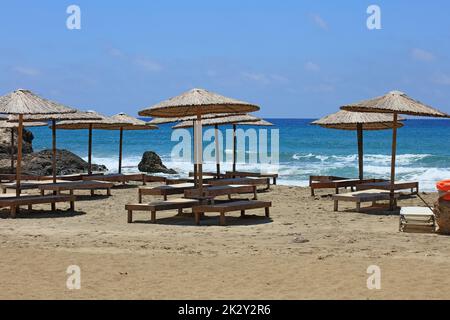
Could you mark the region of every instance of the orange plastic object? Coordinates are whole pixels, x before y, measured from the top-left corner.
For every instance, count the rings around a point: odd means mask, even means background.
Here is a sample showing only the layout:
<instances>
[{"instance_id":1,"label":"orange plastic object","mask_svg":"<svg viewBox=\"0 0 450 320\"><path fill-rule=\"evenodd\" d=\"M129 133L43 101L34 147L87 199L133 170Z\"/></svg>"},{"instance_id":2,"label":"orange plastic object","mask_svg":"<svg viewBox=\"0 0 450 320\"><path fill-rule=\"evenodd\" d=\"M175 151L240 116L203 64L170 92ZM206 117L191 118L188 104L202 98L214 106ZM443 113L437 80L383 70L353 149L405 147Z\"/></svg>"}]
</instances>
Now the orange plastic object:
<instances>
[{"instance_id":1,"label":"orange plastic object","mask_svg":"<svg viewBox=\"0 0 450 320\"><path fill-rule=\"evenodd\" d=\"M447 194L442 197L443 200L450 201L450 180L442 180L437 183L436 186L438 190L444 193L446 193Z\"/></svg>"}]
</instances>

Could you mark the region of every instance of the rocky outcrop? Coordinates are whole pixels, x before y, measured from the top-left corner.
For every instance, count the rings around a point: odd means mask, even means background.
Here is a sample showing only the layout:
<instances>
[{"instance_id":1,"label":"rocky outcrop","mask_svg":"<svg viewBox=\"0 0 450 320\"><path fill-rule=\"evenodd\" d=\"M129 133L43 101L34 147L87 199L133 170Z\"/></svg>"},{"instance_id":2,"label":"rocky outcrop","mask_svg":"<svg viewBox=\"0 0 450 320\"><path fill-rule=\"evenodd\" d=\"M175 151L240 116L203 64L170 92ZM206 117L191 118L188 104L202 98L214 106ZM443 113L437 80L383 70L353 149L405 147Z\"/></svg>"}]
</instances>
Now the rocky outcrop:
<instances>
[{"instance_id":1,"label":"rocky outcrop","mask_svg":"<svg viewBox=\"0 0 450 320\"><path fill-rule=\"evenodd\" d=\"M151 151L146 151L143 155L142 159L138 166L139 171L149 173L157 173L174 174L178 173L175 170L167 168L162 162L161 158L155 152Z\"/></svg>"},{"instance_id":2,"label":"rocky outcrop","mask_svg":"<svg viewBox=\"0 0 450 320\"><path fill-rule=\"evenodd\" d=\"M24 174L37 175L52 175L52 150L44 150L39 152L26 155L24 158L23 170ZM59 175L81 173L88 171L88 163L78 156L71 152L66 150L57 150L57 174ZM108 169L103 165L97 165L93 164L92 169L94 171L105 171Z\"/></svg>"},{"instance_id":3,"label":"rocky outcrop","mask_svg":"<svg viewBox=\"0 0 450 320\"><path fill-rule=\"evenodd\" d=\"M0 129L0 154L10 154L11 150L11 129ZM33 152L32 142L34 137L32 132L25 129L23 131L23 146L22 150L24 154ZM14 129L14 153L17 153L17 131L18 130Z\"/></svg>"},{"instance_id":4,"label":"rocky outcrop","mask_svg":"<svg viewBox=\"0 0 450 320\"><path fill-rule=\"evenodd\" d=\"M52 150L44 150L39 152L24 155L22 165L22 173L30 175L39 175L44 176L52 174ZM88 163L78 156L67 150L57 150L57 174L59 175L81 173L88 171ZM10 158L3 155L0 156L0 173L11 173ZM108 169L103 165L95 165L91 166L93 171L105 171Z\"/></svg>"}]
</instances>

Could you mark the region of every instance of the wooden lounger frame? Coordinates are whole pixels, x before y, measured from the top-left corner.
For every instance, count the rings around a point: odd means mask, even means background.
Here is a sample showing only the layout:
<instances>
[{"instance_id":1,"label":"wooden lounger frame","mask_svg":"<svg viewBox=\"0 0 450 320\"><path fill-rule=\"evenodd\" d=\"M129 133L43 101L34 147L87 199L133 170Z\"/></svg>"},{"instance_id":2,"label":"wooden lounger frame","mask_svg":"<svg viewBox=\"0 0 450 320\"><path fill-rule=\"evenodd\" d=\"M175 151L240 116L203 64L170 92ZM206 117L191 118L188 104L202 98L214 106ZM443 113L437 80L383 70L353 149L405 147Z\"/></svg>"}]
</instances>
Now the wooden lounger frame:
<instances>
[{"instance_id":1,"label":"wooden lounger frame","mask_svg":"<svg viewBox=\"0 0 450 320\"><path fill-rule=\"evenodd\" d=\"M41 195L45 195L45 191L52 191L57 194L61 194L61 191L69 191L70 195L74 195L73 194L75 190L90 190L91 196L95 196L95 190L106 190L106 195L111 197L111 190L114 186L114 183L112 183L101 181L97 181L86 180L82 181L79 181L63 183L49 184L39 186L40 191Z\"/></svg>"},{"instance_id":2,"label":"wooden lounger frame","mask_svg":"<svg viewBox=\"0 0 450 320\"><path fill-rule=\"evenodd\" d=\"M184 191L188 189L193 189L196 187L192 184L189 185L191 186L181 187L176 187L176 185L166 185L155 187L140 187L138 190L138 202L142 204L142 199L144 195L164 196L163 197L164 201L166 201L169 195L179 195L184 194Z\"/></svg>"},{"instance_id":3,"label":"wooden lounger frame","mask_svg":"<svg viewBox=\"0 0 450 320\"><path fill-rule=\"evenodd\" d=\"M203 193L201 196L198 189L188 189L184 191L184 196L187 198L195 198L210 199L214 199L215 197L227 195L230 200L233 194L253 194L253 200L257 200L257 190L256 186L252 185L233 185L231 186L209 186L203 188Z\"/></svg>"},{"instance_id":4,"label":"wooden lounger frame","mask_svg":"<svg viewBox=\"0 0 450 320\"><path fill-rule=\"evenodd\" d=\"M190 199L175 199L174 200L155 202L150 203L146 204L138 203L140 204L128 204L124 207L127 211L127 222L132 224L133 218L133 211L151 211L151 222L156 223L156 211L177 210L181 215L183 208L191 208L195 205L199 203L199 201ZM179 200L184 200L180 202L178 202Z\"/></svg>"},{"instance_id":5,"label":"wooden lounger frame","mask_svg":"<svg viewBox=\"0 0 450 320\"><path fill-rule=\"evenodd\" d=\"M208 184L212 186L233 185L253 185L257 186L260 185L264 185L266 186L265 190L269 190L270 188L270 178L263 178L265 177L260 178L254 177L256 178L250 177L246 178L230 178L224 179L208 180Z\"/></svg>"},{"instance_id":6,"label":"wooden lounger frame","mask_svg":"<svg viewBox=\"0 0 450 320\"><path fill-rule=\"evenodd\" d=\"M102 181L115 182L125 184L131 181L135 181L142 182L144 186L145 184L146 186L146 179L144 178L145 174L143 173L138 173L134 174L107 174L99 176L83 176L82 179L85 180L95 180Z\"/></svg>"},{"instance_id":7,"label":"wooden lounger frame","mask_svg":"<svg viewBox=\"0 0 450 320\"><path fill-rule=\"evenodd\" d=\"M315 189L335 189L335 193L339 194L341 188L350 188L353 192L357 185L365 183L380 182L387 181L380 179L366 179L362 180L356 179L345 178L334 176L310 176L309 181L309 186L311 190L311 196L315 196Z\"/></svg>"},{"instance_id":8,"label":"wooden lounger frame","mask_svg":"<svg viewBox=\"0 0 450 320\"><path fill-rule=\"evenodd\" d=\"M225 214L229 212L240 211L242 217L244 217L246 210L249 210L263 208L265 209L265 215L268 219L270 216L270 208L273 204L271 202L250 200L248 201L237 201L225 203L208 205L204 205L194 206L193 210L195 217L195 222L198 226L200 223L200 217L204 215L204 213L209 212L216 212L220 214L220 225L226 225Z\"/></svg>"},{"instance_id":9,"label":"wooden lounger frame","mask_svg":"<svg viewBox=\"0 0 450 320\"><path fill-rule=\"evenodd\" d=\"M411 195L417 195L419 192L419 182L413 181L396 181L394 186L394 190L397 191L406 189L410 189L411 193ZM388 181L377 181L380 182L384 182L387 184L383 185L376 185L376 181L374 186L370 183L368 183L360 184L356 186L356 190L359 191L372 189L385 190L389 190L391 189L390 182Z\"/></svg>"},{"instance_id":10,"label":"wooden lounger frame","mask_svg":"<svg viewBox=\"0 0 450 320\"><path fill-rule=\"evenodd\" d=\"M390 200L390 192L385 192L380 190L376 190L370 189L372 190L367 190L354 192L350 193L338 194L333 195L332 198L334 202L334 211L339 211L339 201L343 201L354 202L356 203L356 211L359 212L361 211L361 203L366 202L372 202L373 206L377 201ZM394 196L394 206L398 205L397 204L397 200L401 194L395 193Z\"/></svg>"},{"instance_id":11,"label":"wooden lounger frame","mask_svg":"<svg viewBox=\"0 0 450 320\"><path fill-rule=\"evenodd\" d=\"M227 171L225 174L225 178L246 177L254 177L267 178L271 178L272 180L273 185L277 185L277 179L279 175L274 173L262 173L254 172L234 171Z\"/></svg>"},{"instance_id":12,"label":"wooden lounger frame","mask_svg":"<svg viewBox=\"0 0 450 320\"><path fill-rule=\"evenodd\" d=\"M47 196L29 196L21 197L17 198L17 197L5 199L0 199L0 207L10 207L10 217L14 219L19 211L20 206L23 206L27 205L29 210L32 210L32 205L39 204L52 204L52 211L56 210L53 207L56 203L61 202L70 202L70 210L73 211L75 210L75 196L71 195L49 195Z\"/></svg>"}]
</instances>

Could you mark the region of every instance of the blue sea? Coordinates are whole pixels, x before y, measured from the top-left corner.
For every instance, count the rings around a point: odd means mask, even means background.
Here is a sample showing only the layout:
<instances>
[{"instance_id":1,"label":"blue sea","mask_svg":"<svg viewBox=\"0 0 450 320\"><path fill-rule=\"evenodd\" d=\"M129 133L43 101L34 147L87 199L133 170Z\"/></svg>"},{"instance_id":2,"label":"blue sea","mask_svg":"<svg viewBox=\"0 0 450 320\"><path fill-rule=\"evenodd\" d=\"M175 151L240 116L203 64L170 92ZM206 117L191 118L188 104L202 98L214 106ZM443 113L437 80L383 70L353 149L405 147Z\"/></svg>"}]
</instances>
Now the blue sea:
<instances>
[{"instance_id":1,"label":"blue sea","mask_svg":"<svg viewBox=\"0 0 450 320\"><path fill-rule=\"evenodd\" d=\"M279 184L307 186L309 175L333 175L349 177L357 177L358 173L357 147L356 132L326 129L310 125L313 119L266 119L276 125L267 130L275 129L279 129ZM437 180L450 179L450 149L447 144L450 140L450 120L406 120L405 126L398 131L397 179L420 181L422 190L434 191ZM173 131L170 125L161 125L159 130L149 131L124 131L124 172L135 172L144 151L151 150L157 152L167 166L178 171L181 177L193 169L191 162L173 161L171 157L171 150L179 141L170 141ZM392 133L390 130L364 132L364 151L365 177L389 178ZM94 130L93 139L93 162L106 165L111 172L117 172L118 158L119 131ZM58 130L57 148L70 150L87 160L87 130ZM33 143L35 151L51 148L51 131L47 127L31 128L35 138ZM240 162L237 170L259 170L259 165ZM204 164L206 170L215 170L214 160ZM229 147L223 146L224 156L229 156L231 152ZM231 161L222 165L223 170L231 170ZM224 132L231 127L225 126L220 129ZM267 128L253 127L256 131ZM252 127L244 127L245 131Z\"/></svg>"}]
</instances>

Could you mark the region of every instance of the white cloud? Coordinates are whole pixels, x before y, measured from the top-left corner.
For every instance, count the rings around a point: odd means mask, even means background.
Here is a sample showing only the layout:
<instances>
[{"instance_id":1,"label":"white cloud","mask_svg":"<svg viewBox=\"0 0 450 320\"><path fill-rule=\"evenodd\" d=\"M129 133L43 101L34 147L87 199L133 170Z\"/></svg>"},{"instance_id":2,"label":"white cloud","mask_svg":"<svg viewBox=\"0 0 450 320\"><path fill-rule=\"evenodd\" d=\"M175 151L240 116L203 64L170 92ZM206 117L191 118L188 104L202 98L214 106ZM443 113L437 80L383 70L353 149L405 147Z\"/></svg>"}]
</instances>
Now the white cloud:
<instances>
[{"instance_id":1,"label":"white cloud","mask_svg":"<svg viewBox=\"0 0 450 320\"><path fill-rule=\"evenodd\" d=\"M310 14L310 16L315 25L322 29L326 31L328 30L328 25L327 23L320 15L316 14Z\"/></svg>"},{"instance_id":2,"label":"white cloud","mask_svg":"<svg viewBox=\"0 0 450 320\"><path fill-rule=\"evenodd\" d=\"M20 66L19 66L12 69L16 72L22 75L29 76L36 76L40 74L40 72L38 69L26 67Z\"/></svg>"},{"instance_id":3,"label":"white cloud","mask_svg":"<svg viewBox=\"0 0 450 320\"><path fill-rule=\"evenodd\" d=\"M143 57L139 57L134 60L135 64L141 67L146 71L153 72L157 72L162 70L162 66L160 64L153 60Z\"/></svg>"},{"instance_id":4,"label":"white cloud","mask_svg":"<svg viewBox=\"0 0 450 320\"><path fill-rule=\"evenodd\" d=\"M305 62L304 68L308 71L316 72L320 70L320 66L315 63L314 63L310 61L306 63Z\"/></svg>"},{"instance_id":5,"label":"white cloud","mask_svg":"<svg viewBox=\"0 0 450 320\"><path fill-rule=\"evenodd\" d=\"M417 48L413 48L411 52L411 55L413 59L419 61L430 62L435 60L435 58L434 54L428 51L421 49Z\"/></svg>"}]
</instances>

